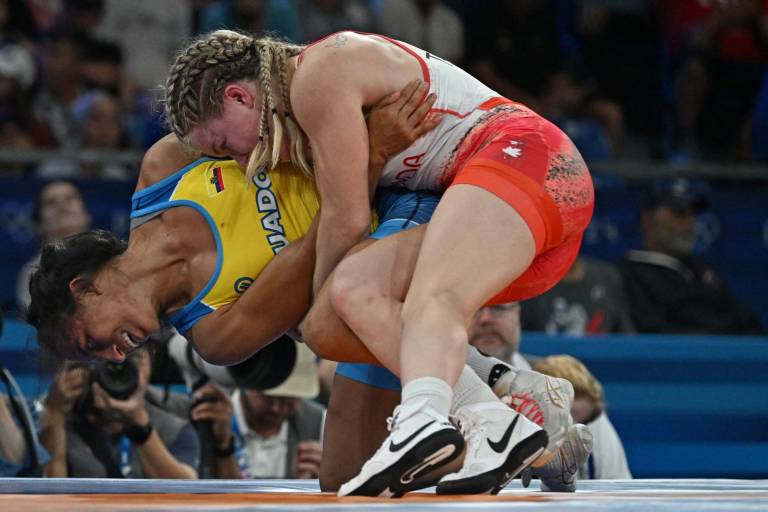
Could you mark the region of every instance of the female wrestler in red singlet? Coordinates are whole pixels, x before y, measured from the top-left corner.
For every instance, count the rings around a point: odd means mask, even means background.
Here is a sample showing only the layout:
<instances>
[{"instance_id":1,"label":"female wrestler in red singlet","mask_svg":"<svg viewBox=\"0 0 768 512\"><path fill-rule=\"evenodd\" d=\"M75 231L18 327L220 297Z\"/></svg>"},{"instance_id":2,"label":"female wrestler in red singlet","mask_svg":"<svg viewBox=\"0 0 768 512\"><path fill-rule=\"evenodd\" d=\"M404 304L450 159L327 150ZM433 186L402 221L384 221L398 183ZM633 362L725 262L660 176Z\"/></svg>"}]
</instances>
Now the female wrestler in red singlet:
<instances>
[{"instance_id":1,"label":"female wrestler in red singlet","mask_svg":"<svg viewBox=\"0 0 768 512\"><path fill-rule=\"evenodd\" d=\"M231 156L247 164L250 173L287 155L306 170L309 148L322 203L318 233L314 285L318 291L345 253L364 236L370 223L371 184L399 184L407 188L445 191L418 250L407 254L417 262L403 302L379 294L381 278L371 278L359 262L372 265L362 252L339 267L330 285L335 309L378 360L399 376L403 385L402 402L394 414L390 436L357 476L340 489L340 494L397 495L426 484L419 476L455 458L467 442L467 451L461 471L443 477L436 488L440 493L495 492L542 453L547 443L545 432L503 406L465 365L467 321L483 303L520 300L546 291L566 273L577 253L593 207L593 191L588 171L576 148L559 129L522 105L501 97L465 72L421 49L380 36L342 32L305 48L220 30L201 38L179 54L167 79L168 118L175 133L206 152ZM399 155L386 161L380 176L370 176L365 111L375 100L415 79L423 80L423 93L437 95L433 110L445 114L439 126ZM322 355L355 361L356 346L339 347L313 334L311 318L304 331L312 348ZM462 434L447 420L449 412L460 420ZM291 148L282 143L285 128Z\"/></svg>"}]
</instances>

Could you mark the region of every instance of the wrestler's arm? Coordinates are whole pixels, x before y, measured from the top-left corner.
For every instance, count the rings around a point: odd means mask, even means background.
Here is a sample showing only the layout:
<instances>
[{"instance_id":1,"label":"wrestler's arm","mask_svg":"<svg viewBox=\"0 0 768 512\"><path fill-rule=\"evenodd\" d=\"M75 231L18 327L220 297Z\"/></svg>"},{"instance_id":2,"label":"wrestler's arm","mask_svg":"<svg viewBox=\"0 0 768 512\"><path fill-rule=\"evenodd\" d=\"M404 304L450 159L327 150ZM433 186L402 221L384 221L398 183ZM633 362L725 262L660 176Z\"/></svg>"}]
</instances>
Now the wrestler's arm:
<instances>
[{"instance_id":1,"label":"wrestler's arm","mask_svg":"<svg viewBox=\"0 0 768 512\"><path fill-rule=\"evenodd\" d=\"M298 80L295 76L291 99L295 116L309 138L312 149L316 183L321 199L322 207L319 217L316 265L312 287L317 291L336 265L350 248L364 237L371 223L368 171L369 153L367 129L363 112L364 98L362 89L339 77L345 77L350 74L349 63L341 62L339 55L331 54L324 59L326 69L336 71L314 74L311 85L305 80ZM305 74L314 71L314 67L302 70Z\"/></svg>"},{"instance_id":2,"label":"wrestler's arm","mask_svg":"<svg viewBox=\"0 0 768 512\"><path fill-rule=\"evenodd\" d=\"M202 357L212 364L230 365L242 361L297 325L310 306L312 275L314 268L317 219L315 219L307 235L289 244L266 266L249 287L237 300L220 308L201 319L187 334Z\"/></svg>"}]
</instances>

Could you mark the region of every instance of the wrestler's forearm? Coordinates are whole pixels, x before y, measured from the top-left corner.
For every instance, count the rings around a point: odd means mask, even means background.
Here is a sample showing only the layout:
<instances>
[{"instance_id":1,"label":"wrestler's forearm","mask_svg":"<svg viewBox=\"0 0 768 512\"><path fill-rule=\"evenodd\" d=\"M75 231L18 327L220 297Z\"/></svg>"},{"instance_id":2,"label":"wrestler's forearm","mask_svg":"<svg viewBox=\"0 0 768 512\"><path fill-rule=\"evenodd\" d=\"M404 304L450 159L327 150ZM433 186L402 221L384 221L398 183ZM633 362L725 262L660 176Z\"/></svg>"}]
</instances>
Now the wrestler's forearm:
<instances>
[{"instance_id":1,"label":"wrestler's forearm","mask_svg":"<svg viewBox=\"0 0 768 512\"><path fill-rule=\"evenodd\" d=\"M317 252L313 284L313 293L318 293L328 277L347 252L364 238L370 226L370 210L366 212L366 217L356 216L351 212L347 216L339 212L329 213L321 209L318 231ZM365 223L358 220L365 217Z\"/></svg>"}]
</instances>

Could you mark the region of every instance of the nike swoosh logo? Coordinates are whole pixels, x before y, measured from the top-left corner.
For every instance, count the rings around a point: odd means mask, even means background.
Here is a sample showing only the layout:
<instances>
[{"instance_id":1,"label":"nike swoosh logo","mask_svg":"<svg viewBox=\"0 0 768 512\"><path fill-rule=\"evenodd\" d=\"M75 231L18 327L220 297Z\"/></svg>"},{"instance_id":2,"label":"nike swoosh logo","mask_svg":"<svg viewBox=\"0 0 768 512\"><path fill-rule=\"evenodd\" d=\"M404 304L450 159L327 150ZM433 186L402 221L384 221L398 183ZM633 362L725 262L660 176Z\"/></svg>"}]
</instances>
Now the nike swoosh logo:
<instances>
[{"instance_id":1,"label":"nike swoosh logo","mask_svg":"<svg viewBox=\"0 0 768 512\"><path fill-rule=\"evenodd\" d=\"M520 414L517 414L514 419L505 432L503 436L499 440L495 442L488 439L487 441L489 445L495 452L499 453L503 453L505 449L506 449L513 431L520 416Z\"/></svg>"},{"instance_id":2,"label":"nike swoosh logo","mask_svg":"<svg viewBox=\"0 0 768 512\"><path fill-rule=\"evenodd\" d=\"M396 452L400 450L412 440L420 433L437 420L433 420L428 423L424 425L419 429L412 434L410 436L399 443L392 441L389 448L391 452Z\"/></svg>"}]
</instances>

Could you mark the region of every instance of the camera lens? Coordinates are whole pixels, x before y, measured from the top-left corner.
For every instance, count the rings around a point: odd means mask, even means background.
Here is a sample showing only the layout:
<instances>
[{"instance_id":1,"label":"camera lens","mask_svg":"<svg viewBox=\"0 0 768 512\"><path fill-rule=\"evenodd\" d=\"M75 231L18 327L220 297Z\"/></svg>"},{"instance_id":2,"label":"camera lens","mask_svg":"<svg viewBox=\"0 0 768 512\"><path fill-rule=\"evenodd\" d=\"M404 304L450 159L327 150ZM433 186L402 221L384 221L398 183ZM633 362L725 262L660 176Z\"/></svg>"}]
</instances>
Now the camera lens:
<instances>
[{"instance_id":1,"label":"camera lens","mask_svg":"<svg viewBox=\"0 0 768 512\"><path fill-rule=\"evenodd\" d=\"M122 363L103 362L98 365L95 371L95 379L108 394L112 397L119 400L126 400L133 394L138 387L139 374L136 366L129 358Z\"/></svg>"}]
</instances>

